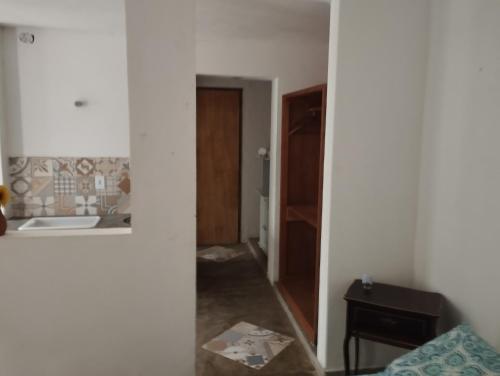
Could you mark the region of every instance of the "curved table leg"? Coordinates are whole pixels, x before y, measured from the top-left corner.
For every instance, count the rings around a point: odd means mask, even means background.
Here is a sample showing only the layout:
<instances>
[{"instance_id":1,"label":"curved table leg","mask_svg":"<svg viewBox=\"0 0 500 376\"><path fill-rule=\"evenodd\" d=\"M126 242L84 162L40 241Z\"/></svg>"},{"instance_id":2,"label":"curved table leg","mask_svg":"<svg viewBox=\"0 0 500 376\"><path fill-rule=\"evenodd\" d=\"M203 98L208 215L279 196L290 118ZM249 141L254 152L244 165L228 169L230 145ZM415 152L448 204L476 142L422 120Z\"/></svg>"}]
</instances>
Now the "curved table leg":
<instances>
[{"instance_id":1,"label":"curved table leg","mask_svg":"<svg viewBox=\"0 0 500 376\"><path fill-rule=\"evenodd\" d=\"M344 344L343 348L344 352L345 375L348 376L350 375L350 365L349 346L351 336L347 335L344 340Z\"/></svg>"},{"instance_id":2,"label":"curved table leg","mask_svg":"<svg viewBox=\"0 0 500 376\"><path fill-rule=\"evenodd\" d=\"M359 367L359 337L357 336L355 336L355 375L358 375Z\"/></svg>"}]
</instances>

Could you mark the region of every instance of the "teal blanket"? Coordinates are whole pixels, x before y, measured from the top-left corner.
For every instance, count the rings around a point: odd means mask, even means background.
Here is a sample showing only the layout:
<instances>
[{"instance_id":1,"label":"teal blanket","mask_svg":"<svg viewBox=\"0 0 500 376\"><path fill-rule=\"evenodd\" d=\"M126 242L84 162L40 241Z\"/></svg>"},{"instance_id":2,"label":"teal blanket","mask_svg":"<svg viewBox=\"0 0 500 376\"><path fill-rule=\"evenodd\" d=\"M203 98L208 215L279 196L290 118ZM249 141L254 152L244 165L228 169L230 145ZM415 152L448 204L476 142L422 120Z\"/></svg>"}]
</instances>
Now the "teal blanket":
<instances>
[{"instance_id":1,"label":"teal blanket","mask_svg":"<svg viewBox=\"0 0 500 376\"><path fill-rule=\"evenodd\" d=\"M379 376L450 376L454 375L461 376L500 376L500 354L489 344L473 332L472 328L467 325L460 325L449 332L408 353L392 362L385 371L377 374Z\"/></svg>"}]
</instances>

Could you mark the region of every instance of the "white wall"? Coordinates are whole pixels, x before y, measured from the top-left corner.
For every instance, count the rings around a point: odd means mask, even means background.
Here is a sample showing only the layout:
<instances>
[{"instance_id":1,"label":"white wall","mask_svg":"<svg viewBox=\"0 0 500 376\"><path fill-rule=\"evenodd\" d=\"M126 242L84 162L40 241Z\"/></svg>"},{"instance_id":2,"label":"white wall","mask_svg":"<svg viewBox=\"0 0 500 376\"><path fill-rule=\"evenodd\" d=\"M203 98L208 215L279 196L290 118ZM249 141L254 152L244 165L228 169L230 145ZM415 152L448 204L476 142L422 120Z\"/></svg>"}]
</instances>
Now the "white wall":
<instances>
[{"instance_id":1,"label":"white wall","mask_svg":"<svg viewBox=\"0 0 500 376\"><path fill-rule=\"evenodd\" d=\"M47 28L19 28L5 28L5 56L7 131L7 155L12 156L104 156L114 156L129 157L129 127L126 43L124 32L111 32L81 31ZM18 35L23 32L29 32L35 34L35 41L33 45L21 43L18 39ZM89 103L84 107L77 108L73 103L77 100L84 100Z\"/></svg>"},{"instance_id":2,"label":"white wall","mask_svg":"<svg viewBox=\"0 0 500 376\"><path fill-rule=\"evenodd\" d=\"M124 0L87 0L83 1L69 0L44 0L41 2L38 0L0 0L0 24L45 27L52 27L68 29L91 30L99 30L104 31L117 30L124 31L125 11Z\"/></svg>"},{"instance_id":3,"label":"white wall","mask_svg":"<svg viewBox=\"0 0 500 376\"><path fill-rule=\"evenodd\" d=\"M272 85L270 81L247 80L221 77L197 76L197 86L204 87L242 88L242 104L241 185L241 211L240 215L241 241L245 242L250 238L259 236L259 218L260 196L257 191L262 185L262 159L257 156L257 152L260 147L269 148L270 142L271 114L271 97Z\"/></svg>"},{"instance_id":4,"label":"white wall","mask_svg":"<svg viewBox=\"0 0 500 376\"><path fill-rule=\"evenodd\" d=\"M8 182L7 170L6 147L6 130L5 132L6 126L5 99L4 91L5 87L4 81L4 63L5 53L3 40L4 30L1 26L0 28L0 185L7 184Z\"/></svg>"},{"instance_id":5,"label":"white wall","mask_svg":"<svg viewBox=\"0 0 500 376\"><path fill-rule=\"evenodd\" d=\"M279 208L280 178L279 173L280 159L281 97L286 93L326 82L328 66L328 22L324 22L325 17L318 17L318 14L328 14L329 4L305 0L287 0L275 1L276 6L268 5L273 3L266 1L255 3L241 0L237 1L219 0L198 0L197 4L196 57L196 70L197 74L268 79L274 80L272 99L270 205L269 236L269 263L268 268L269 278L274 281L278 278ZM289 9L293 5L300 8L295 13ZM314 14L308 17L311 10ZM323 23L327 28L323 31Z\"/></svg>"},{"instance_id":6,"label":"white wall","mask_svg":"<svg viewBox=\"0 0 500 376\"><path fill-rule=\"evenodd\" d=\"M126 236L102 236L39 238L0 238L0 361L0 375L80 376L167 375L190 376L194 375L195 331L195 90L194 1L155 0L139 1L131 0L127 4L128 69L130 93L132 176L135 194L133 234ZM155 166L161 166L152 175L150 170Z\"/></svg>"},{"instance_id":7,"label":"white wall","mask_svg":"<svg viewBox=\"0 0 500 376\"><path fill-rule=\"evenodd\" d=\"M500 130L500 50L499 46L500 26L500 2L493 0L446 0L432 2L431 40L424 123L418 225L415 259L415 277L417 286L440 291L447 297L453 308L461 313L461 320L471 322L477 331L495 346L500 349L500 302L498 290L500 283L500 223L499 219L500 207L500 154L499 150Z\"/></svg>"},{"instance_id":8,"label":"white wall","mask_svg":"<svg viewBox=\"0 0 500 376\"><path fill-rule=\"evenodd\" d=\"M342 299L350 283L364 273L369 273L377 281L410 286L413 279L413 249L416 220L422 113L426 73L428 2L408 0L341 0L332 4L332 18L339 23L331 28L337 34L332 36L328 103L330 107L327 121L325 173L320 316L318 355L320 360L328 369L343 369L342 344L345 331L346 302ZM379 345L366 344L363 340L361 366L366 367L383 365L396 354Z\"/></svg>"}]
</instances>

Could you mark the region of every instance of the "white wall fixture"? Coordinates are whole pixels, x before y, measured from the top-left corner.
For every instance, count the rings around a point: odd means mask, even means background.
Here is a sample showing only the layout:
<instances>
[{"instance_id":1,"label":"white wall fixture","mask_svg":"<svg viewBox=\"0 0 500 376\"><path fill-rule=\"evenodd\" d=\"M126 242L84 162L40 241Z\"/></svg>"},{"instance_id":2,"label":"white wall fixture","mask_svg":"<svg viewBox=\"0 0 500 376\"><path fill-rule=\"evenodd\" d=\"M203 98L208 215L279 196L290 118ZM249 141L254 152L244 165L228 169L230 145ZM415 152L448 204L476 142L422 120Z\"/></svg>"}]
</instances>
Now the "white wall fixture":
<instances>
[{"instance_id":1,"label":"white wall fixture","mask_svg":"<svg viewBox=\"0 0 500 376\"><path fill-rule=\"evenodd\" d=\"M259 148L257 153L259 157L264 158L269 158L269 151L266 147L263 147Z\"/></svg>"},{"instance_id":2,"label":"white wall fixture","mask_svg":"<svg viewBox=\"0 0 500 376\"><path fill-rule=\"evenodd\" d=\"M105 177L102 175L96 175L95 178L95 189L99 191L100 190L105 190Z\"/></svg>"},{"instance_id":3,"label":"white wall fixture","mask_svg":"<svg viewBox=\"0 0 500 376\"><path fill-rule=\"evenodd\" d=\"M85 100L76 100L74 103L75 107L80 108L88 105L88 102Z\"/></svg>"},{"instance_id":4,"label":"white wall fixture","mask_svg":"<svg viewBox=\"0 0 500 376\"><path fill-rule=\"evenodd\" d=\"M270 160L269 149L265 147L260 147L257 154L261 161L262 175L261 182L261 186L259 190L260 201L259 220L259 239L258 243L260 248L268 255L268 242L269 220L269 192L270 170Z\"/></svg>"},{"instance_id":5,"label":"white wall fixture","mask_svg":"<svg viewBox=\"0 0 500 376\"><path fill-rule=\"evenodd\" d=\"M35 36L33 33L25 32L21 32L19 35L19 39L22 43L29 44L34 44L35 40Z\"/></svg>"}]
</instances>

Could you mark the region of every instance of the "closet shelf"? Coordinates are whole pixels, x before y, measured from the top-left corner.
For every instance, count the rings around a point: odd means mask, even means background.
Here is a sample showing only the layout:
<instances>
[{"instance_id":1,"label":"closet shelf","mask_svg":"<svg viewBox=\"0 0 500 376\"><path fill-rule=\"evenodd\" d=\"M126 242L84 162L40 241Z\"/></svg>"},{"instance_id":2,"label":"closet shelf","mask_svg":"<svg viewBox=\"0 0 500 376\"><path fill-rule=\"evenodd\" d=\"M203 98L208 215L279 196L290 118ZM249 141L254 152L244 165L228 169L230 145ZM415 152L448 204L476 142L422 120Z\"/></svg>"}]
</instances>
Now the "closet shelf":
<instances>
[{"instance_id":1,"label":"closet shelf","mask_svg":"<svg viewBox=\"0 0 500 376\"><path fill-rule=\"evenodd\" d=\"M321 130L319 129L320 125L318 124L311 123L309 122L303 121L301 124L296 126L289 131L288 134L290 136L306 129L315 127L316 128L315 133L317 133Z\"/></svg>"},{"instance_id":2,"label":"closet shelf","mask_svg":"<svg viewBox=\"0 0 500 376\"><path fill-rule=\"evenodd\" d=\"M322 111L322 107L312 107L308 109L308 112L315 113L321 113Z\"/></svg>"},{"instance_id":3,"label":"closet shelf","mask_svg":"<svg viewBox=\"0 0 500 376\"><path fill-rule=\"evenodd\" d=\"M321 117L317 115L320 114L323 108L320 107L311 107L306 111L304 116L295 121L291 123L290 129L288 133L290 135L294 134L307 127L313 127L315 126L319 129L321 125Z\"/></svg>"},{"instance_id":4,"label":"closet shelf","mask_svg":"<svg viewBox=\"0 0 500 376\"><path fill-rule=\"evenodd\" d=\"M291 222L296 221L303 221L312 226L316 228L318 223L317 214L318 216L318 210L317 206L307 205L295 205L291 206L287 206L287 221Z\"/></svg>"}]
</instances>

